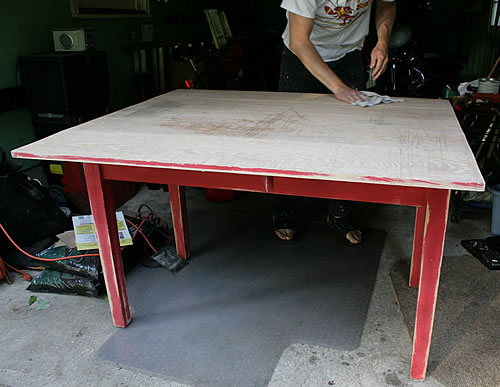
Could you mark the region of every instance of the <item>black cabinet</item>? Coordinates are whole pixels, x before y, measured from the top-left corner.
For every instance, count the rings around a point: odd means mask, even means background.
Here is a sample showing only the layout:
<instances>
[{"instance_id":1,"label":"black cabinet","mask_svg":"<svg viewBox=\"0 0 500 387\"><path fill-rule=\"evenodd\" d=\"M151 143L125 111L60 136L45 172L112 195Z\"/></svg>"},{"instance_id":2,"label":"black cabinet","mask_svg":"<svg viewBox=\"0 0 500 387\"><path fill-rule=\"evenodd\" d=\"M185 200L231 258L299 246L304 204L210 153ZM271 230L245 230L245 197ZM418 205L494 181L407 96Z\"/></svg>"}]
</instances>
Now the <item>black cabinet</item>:
<instances>
[{"instance_id":1,"label":"black cabinet","mask_svg":"<svg viewBox=\"0 0 500 387\"><path fill-rule=\"evenodd\" d=\"M62 114L70 116L85 116L105 113L109 105L109 93L107 63L105 53L100 51L86 51L88 52L65 53L54 52L34 54L20 57L19 65L22 82L26 95L29 109L34 115L43 114Z\"/></svg>"},{"instance_id":2,"label":"black cabinet","mask_svg":"<svg viewBox=\"0 0 500 387\"><path fill-rule=\"evenodd\" d=\"M52 52L38 53L19 57L19 69L28 109L32 114L32 122L37 140L103 115L109 112L109 87L106 54L101 51L93 51L80 52ZM51 165L55 162L44 162L43 165L49 184L61 184L61 175L54 173Z\"/></svg>"}]
</instances>

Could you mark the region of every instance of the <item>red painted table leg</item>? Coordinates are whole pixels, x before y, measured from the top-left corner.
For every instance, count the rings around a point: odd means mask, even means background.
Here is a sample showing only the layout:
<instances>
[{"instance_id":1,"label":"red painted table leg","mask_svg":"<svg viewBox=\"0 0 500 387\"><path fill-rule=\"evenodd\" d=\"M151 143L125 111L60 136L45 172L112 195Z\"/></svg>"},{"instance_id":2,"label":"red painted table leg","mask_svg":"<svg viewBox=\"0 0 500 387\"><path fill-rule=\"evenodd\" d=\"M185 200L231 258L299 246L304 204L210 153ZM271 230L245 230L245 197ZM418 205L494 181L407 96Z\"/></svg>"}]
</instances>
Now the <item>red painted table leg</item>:
<instances>
[{"instance_id":1,"label":"red painted table leg","mask_svg":"<svg viewBox=\"0 0 500 387\"><path fill-rule=\"evenodd\" d=\"M410 374L411 379L424 380L427 366L437 297L440 273L447 224L450 190L439 190L429 190L427 196L427 205L425 214L424 225L423 246L420 275L413 346L412 362Z\"/></svg>"},{"instance_id":2,"label":"red painted table leg","mask_svg":"<svg viewBox=\"0 0 500 387\"><path fill-rule=\"evenodd\" d=\"M84 164L84 170L91 209L94 219L98 241L101 261L107 293L114 325L118 327L126 327L129 323L131 318L126 289L125 278L122 259L119 242L114 202L112 190L110 181L103 180L101 176L100 166L96 164Z\"/></svg>"},{"instance_id":3,"label":"red painted table leg","mask_svg":"<svg viewBox=\"0 0 500 387\"><path fill-rule=\"evenodd\" d=\"M177 255L186 260L190 255L189 234L187 212L185 194L185 188L177 185L169 184L168 187L169 191L172 219L177 251Z\"/></svg>"},{"instance_id":4,"label":"red painted table leg","mask_svg":"<svg viewBox=\"0 0 500 387\"><path fill-rule=\"evenodd\" d=\"M425 224L425 219L426 207L417 207L416 212L415 227L414 232L413 249L410 272L409 285L411 287L417 287L419 282L421 266L422 254L423 240Z\"/></svg>"},{"instance_id":5,"label":"red painted table leg","mask_svg":"<svg viewBox=\"0 0 500 387\"><path fill-rule=\"evenodd\" d=\"M169 181L170 201L178 255L185 259L189 257L190 251L185 194L183 186L187 185L192 186L243 190L351 200L417 206L410 286L419 286L413 347L412 363L410 377L422 381L425 377L429 353L447 220L450 191L446 190L382 185L370 185L369 190L363 184L309 180L305 181L294 178L282 178L264 179L264 185L260 176L168 170L149 168L145 169L107 165L100 167L93 165L86 165L86 174L93 213L96 218L96 224L101 224L98 235L103 235L103 239L107 239L107 227L112 238L101 244L103 265L107 265L106 283L109 294L115 293L113 300L119 299L120 307L111 306L116 326L124 326L130 319L128 309L122 268L116 259L119 253L115 226L111 227L112 214L108 180L142 181L165 184Z\"/></svg>"}]
</instances>

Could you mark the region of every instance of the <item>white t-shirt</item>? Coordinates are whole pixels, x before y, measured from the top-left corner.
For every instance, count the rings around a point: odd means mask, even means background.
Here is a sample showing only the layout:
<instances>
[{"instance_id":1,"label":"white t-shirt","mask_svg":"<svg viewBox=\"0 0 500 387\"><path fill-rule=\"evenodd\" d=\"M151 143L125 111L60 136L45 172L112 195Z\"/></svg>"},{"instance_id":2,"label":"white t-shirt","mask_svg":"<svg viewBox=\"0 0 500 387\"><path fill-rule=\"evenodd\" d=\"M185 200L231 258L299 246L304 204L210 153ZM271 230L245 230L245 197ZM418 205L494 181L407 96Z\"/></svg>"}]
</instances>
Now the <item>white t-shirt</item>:
<instances>
[{"instance_id":1,"label":"white t-shirt","mask_svg":"<svg viewBox=\"0 0 500 387\"><path fill-rule=\"evenodd\" d=\"M281 7L287 10L287 20L290 12L307 18L314 19L313 27L311 32L310 39L324 61L327 62L337 60L346 54L357 49L361 49L365 38L369 31L371 6L374 0L282 0ZM283 35L284 44L289 48L290 37L289 36L289 24L288 22ZM395 0L383 0L387 2L392 2Z\"/></svg>"}]
</instances>

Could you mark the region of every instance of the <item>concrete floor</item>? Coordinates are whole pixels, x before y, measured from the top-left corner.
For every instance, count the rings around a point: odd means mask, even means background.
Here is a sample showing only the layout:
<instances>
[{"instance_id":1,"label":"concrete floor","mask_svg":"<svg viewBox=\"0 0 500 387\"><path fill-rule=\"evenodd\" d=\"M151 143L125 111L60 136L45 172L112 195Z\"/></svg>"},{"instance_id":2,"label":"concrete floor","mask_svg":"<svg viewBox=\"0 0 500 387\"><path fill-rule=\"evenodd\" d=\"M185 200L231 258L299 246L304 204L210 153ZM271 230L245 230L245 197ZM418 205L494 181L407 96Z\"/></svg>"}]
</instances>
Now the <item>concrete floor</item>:
<instances>
[{"instance_id":1,"label":"concrete floor","mask_svg":"<svg viewBox=\"0 0 500 387\"><path fill-rule=\"evenodd\" d=\"M97 298L37 293L38 301L29 307L28 300L33 293L24 290L28 284L14 273L15 283L11 286L0 282L0 325L2 332L0 339L0 386L81 386L85 385L120 386L181 386L182 384L156 376L101 363L95 356L96 351L116 329L112 324L108 305L104 298ZM410 259L415 209L407 207L384 205L363 204L357 215L365 226L387 230L387 238L380 264L360 347L354 351L349 352L297 343L284 351L269 384L273 387L284 386L441 386L431 379L421 382L409 380L411 344L397 306L388 274L392 266L398 259ZM476 219L465 219L459 224L449 223L444 257L466 254L460 244L461 239L489 237L490 226L488 216L483 216ZM140 203L147 203L161 216L170 223L167 193L142 188L137 196L127 203L122 210L135 212ZM188 204L191 208L204 205L206 200L200 190L190 189L188 193ZM43 309L40 301L47 301L50 307Z\"/></svg>"}]
</instances>

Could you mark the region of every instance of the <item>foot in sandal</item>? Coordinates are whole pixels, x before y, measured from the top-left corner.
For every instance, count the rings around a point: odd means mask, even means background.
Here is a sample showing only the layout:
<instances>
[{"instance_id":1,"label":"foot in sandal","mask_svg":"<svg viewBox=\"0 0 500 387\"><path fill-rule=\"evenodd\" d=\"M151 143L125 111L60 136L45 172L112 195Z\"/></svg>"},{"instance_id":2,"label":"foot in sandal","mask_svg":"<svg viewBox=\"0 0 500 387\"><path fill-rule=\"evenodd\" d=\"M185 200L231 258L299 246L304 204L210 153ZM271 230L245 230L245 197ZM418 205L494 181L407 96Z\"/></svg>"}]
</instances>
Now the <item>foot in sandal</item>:
<instances>
[{"instance_id":1,"label":"foot in sandal","mask_svg":"<svg viewBox=\"0 0 500 387\"><path fill-rule=\"evenodd\" d=\"M280 240L287 241L292 241L296 233L295 228L293 223L294 217L292 212L288 210L284 210L279 213L273 214L273 229L275 234Z\"/></svg>"},{"instance_id":2,"label":"foot in sandal","mask_svg":"<svg viewBox=\"0 0 500 387\"><path fill-rule=\"evenodd\" d=\"M334 228L346 244L351 246L355 246L360 244L362 240L362 232L356 227L352 225L347 217L336 217L328 214L327 218L327 222L333 230Z\"/></svg>"}]
</instances>

